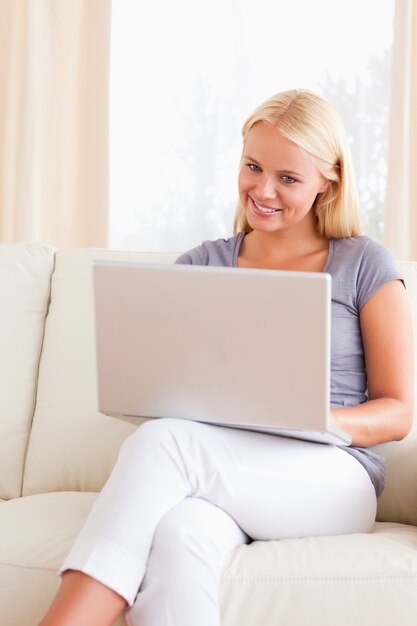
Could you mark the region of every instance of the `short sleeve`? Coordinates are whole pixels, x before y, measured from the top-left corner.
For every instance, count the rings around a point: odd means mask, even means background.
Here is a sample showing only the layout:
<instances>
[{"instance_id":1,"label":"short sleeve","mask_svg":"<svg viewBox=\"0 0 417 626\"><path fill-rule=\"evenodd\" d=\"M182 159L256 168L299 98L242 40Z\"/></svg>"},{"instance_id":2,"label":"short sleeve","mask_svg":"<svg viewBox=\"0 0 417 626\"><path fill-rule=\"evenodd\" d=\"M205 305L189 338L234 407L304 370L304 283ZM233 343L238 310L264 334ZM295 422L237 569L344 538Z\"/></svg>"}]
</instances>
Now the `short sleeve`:
<instances>
[{"instance_id":1,"label":"short sleeve","mask_svg":"<svg viewBox=\"0 0 417 626\"><path fill-rule=\"evenodd\" d=\"M201 265L204 265L205 255L205 251L203 245L200 245L192 249L183 253L176 259L175 264Z\"/></svg>"},{"instance_id":2,"label":"short sleeve","mask_svg":"<svg viewBox=\"0 0 417 626\"><path fill-rule=\"evenodd\" d=\"M225 239L218 239L213 241L209 240L204 241L198 246L182 254L177 258L176 263L181 264L220 266L235 266L238 252L244 233L239 233L238 235Z\"/></svg>"},{"instance_id":3,"label":"short sleeve","mask_svg":"<svg viewBox=\"0 0 417 626\"><path fill-rule=\"evenodd\" d=\"M357 277L357 306L360 311L362 308L375 292L386 283L395 280L399 280L404 281L396 261L391 252L382 244L372 239L368 239L367 244L364 248Z\"/></svg>"}]
</instances>

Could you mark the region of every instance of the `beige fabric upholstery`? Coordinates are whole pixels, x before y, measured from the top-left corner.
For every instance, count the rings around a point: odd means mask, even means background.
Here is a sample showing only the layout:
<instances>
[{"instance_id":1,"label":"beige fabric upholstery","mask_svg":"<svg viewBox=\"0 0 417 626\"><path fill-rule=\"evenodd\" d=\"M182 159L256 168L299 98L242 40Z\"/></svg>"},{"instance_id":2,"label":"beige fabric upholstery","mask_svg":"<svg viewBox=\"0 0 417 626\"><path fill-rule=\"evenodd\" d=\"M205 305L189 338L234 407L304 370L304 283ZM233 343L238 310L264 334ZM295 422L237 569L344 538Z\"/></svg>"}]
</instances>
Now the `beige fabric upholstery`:
<instances>
[{"instance_id":1,"label":"beige fabric upholstery","mask_svg":"<svg viewBox=\"0 0 417 626\"><path fill-rule=\"evenodd\" d=\"M256 626L260 624L283 624L297 626L306 622L306 608L314 613L316 623L322 626L334 626L336 614L338 626L362 624L361 616L371 605L375 621L366 621L367 626L392 626L398 613L397 603L381 603L381 598L399 596L412 625L417 610L417 533L415 527L395 524L377 524L372 534L263 542L239 547L232 555L224 571L220 591L223 625ZM13 500L3 505L0 541L0 580L7 577L8 585L0 585L0 606L14 604L15 610L12 617L7 620L7 626L32 626L41 615L58 586L57 571L97 494L72 492L43 494ZM338 613L343 606L350 609L344 617ZM19 536L19 543L10 543L8 537ZM25 602L20 601L24 583Z\"/></svg>"},{"instance_id":2,"label":"beige fabric upholstery","mask_svg":"<svg viewBox=\"0 0 417 626\"><path fill-rule=\"evenodd\" d=\"M44 330L44 325L49 299L50 282L54 261L54 250L46 246L0 245L0 282L2 295L0 311L0 496L4 499L21 496L23 466L29 435L35 400L38 370Z\"/></svg>"},{"instance_id":3,"label":"beige fabric upholstery","mask_svg":"<svg viewBox=\"0 0 417 626\"><path fill-rule=\"evenodd\" d=\"M9 626L34 626L45 612L49 602L59 586L59 579L57 571L95 499L96 493L74 493L45 494L12 500L4 504L1 509L0 558L0 607L10 606L10 611L0 619L0 623ZM117 622L118 626L126 623L122 619ZM20 541L9 541L14 537L18 537Z\"/></svg>"},{"instance_id":4,"label":"beige fabric upholstery","mask_svg":"<svg viewBox=\"0 0 417 626\"><path fill-rule=\"evenodd\" d=\"M376 526L372 534L363 534L254 543L237 549L228 566L224 570L220 592L223 625L252 626L263 624L294 626L314 625L327 626L391 626L395 624L404 626L413 624L417 613L417 535L415 527L389 524Z\"/></svg>"},{"instance_id":5,"label":"beige fabric upholstery","mask_svg":"<svg viewBox=\"0 0 417 626\"><path fill-rule=\"evenodd\" d=\"M51 290L51 304L48 317L48 331L45 337L40 370L37 400L25 470L23 491L24 495L52 491L70 490L85 491L99 491L110 473L122 442L136 427L127 423L104 416L97 411L97 400L92 287L92 260L97 259L116 258L126 260L169 262L176 258L175 254L160 255L153 253L114 253L104 250L65 250L57 253L56 263Z\"/></svg>"}]
</instances>

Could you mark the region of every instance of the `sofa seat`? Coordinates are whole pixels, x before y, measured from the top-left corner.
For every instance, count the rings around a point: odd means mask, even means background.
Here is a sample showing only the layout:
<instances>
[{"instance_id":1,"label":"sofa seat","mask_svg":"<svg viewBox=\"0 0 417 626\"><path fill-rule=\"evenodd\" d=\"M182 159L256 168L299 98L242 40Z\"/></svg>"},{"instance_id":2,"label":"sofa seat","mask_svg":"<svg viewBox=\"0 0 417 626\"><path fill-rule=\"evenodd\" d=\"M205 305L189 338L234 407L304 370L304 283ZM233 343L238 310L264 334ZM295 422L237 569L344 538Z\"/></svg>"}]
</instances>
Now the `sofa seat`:
<instances>
[{"instance_id":1,"label":"sofa seat","mask_svg":"<svg viewBox=\"0 0 417 626\"><path fill-rule=\"evenodd\" d=\"M70 548L96 497L97 493L79 492L60 492L40 494L13 499L2 503L0 511L0 576L3 581L7 580L7 585L0 586L0 606L14 605L13 617L8 617L7 626L35 625L41 618L45 611L45 594L52 598L59 586L58 570ZM125 626L125 618L120 618L113 626Z\"/></svg>"},{"instance_id":2,"label":"sofa seat","mask_svg":"<svg viewBox=\"0 0 417 626\"><path fill-rule=\"evenodd\" d=\"M367 621L366 626L391 626L396 623L399 601L408 609L409 621L405 622L403 613L401 624L413 624L417 613L417 527L395 523L376 523L372 533L329 537L316 537L255 543L241 546L232 554L223 574L221 589L222 624L247 626L270 624L297 626L305 624L306 606L315 615L314 622L324 626L334 626L335 616L340 613L337 625L360 625L362 612L369 614L369 606L373 605L374 622ZM0 511L0 567L9 584L0 588L0 599L9 604L13 595L16 608L13 621L6 626L29 624L34 617L40 618L44 609L44 598L47 588L51 597L59 584L58 570L96 497L97 493L75 492L60 492L34 495L3 502ZM25 592L23 601L21 597L23 580ZM126 624L121 617L116 625Z\"/></svg>"},{"instance_id":3,"label":"sofa seat","mask_svg":"<svg viewBox=\"0 0 417 626\"><path fill-rule=\"evenodd\" d=\"M310 625L331 626L407 626L415 623L417 612L417 527L391 523L376 523L372 533L340 536L307 538L255 543L238 548L224 571L221 588L222 624L238 624L242 626L265 625L306 626ZM311 621L306 619L307 614L311 616Z\"/></svg>"}]
</instances>

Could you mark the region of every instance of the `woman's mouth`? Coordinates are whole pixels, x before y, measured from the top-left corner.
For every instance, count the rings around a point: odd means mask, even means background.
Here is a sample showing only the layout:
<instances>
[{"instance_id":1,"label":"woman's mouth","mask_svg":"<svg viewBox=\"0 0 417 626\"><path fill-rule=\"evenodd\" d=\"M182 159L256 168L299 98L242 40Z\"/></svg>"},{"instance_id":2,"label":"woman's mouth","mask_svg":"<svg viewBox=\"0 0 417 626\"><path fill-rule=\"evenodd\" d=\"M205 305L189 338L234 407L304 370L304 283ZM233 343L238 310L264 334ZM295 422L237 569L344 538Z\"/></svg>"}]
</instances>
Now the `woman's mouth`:
<instances>
[{"instance_id":1,"label":"woman's mouth","mask_svg":"<svg viewBox=\"0 0 417 626\"><path fill-rule=\"evenodd\" d=\"M273 215L281 211L282 211L282 209L276 208L266 207L257 203L251 196L249 196L252 202L252 206L255 213L265 216Z\"/></svg>"}]
</instances>

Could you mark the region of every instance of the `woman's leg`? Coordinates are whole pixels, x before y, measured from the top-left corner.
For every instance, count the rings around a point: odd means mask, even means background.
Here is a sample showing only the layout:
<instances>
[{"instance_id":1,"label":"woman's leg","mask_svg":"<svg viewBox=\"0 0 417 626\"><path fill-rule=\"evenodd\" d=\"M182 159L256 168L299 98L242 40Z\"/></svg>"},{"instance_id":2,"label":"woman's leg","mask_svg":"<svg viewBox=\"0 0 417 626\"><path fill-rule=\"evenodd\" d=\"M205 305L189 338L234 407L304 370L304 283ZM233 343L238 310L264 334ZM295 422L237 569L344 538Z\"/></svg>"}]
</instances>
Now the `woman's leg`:
<instances>
[{"instance_id":1,"label":"woman's leg","mask_svg":"<svg viewBox=\"0 0 417 626\"><path fill-rule=\"evenodd\" d=\"M110 478L95 504L88 519L62 569L80 570L115 591L132 606L144 575L155 529L164 515L188 496L200 497L218 506L228 513L246 533L255 539L268 539L368 531L372 527L376 508L375 492L366 472L354 458L336 447L293 440L260 433L219 427L182 420L151 420L140 427L123 445L119 459Z\"/></svg>"},{"instance_id":2,"label":"woman's leg","mask_svg":"<svg viewBox=\"0 0 417 626\"><path fill-rule=\"evenodd\" d=\"M60 588L54 600L47 613L38 626L111 626L116 618L122 613L126 606L126 601L112 590L90 577L79 571L68 571L63 575Z\"/></svg>"},{"instance_id":3,"label":"woman's leg","mask_svg":"<svg viewBox=\"0 0 417 626\"><path fill-rule=\"evenodd\" d=\"M126 615L128 623L132 626L210 626L220 626L220 619L218 599L220 579L225 563L235 547L250 540L229 515L217 507L202 499L187 497L163 517L156 530L145 576L135 603Z\"/></svg>"}]
</instances>

